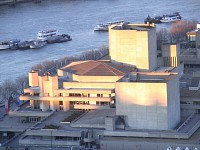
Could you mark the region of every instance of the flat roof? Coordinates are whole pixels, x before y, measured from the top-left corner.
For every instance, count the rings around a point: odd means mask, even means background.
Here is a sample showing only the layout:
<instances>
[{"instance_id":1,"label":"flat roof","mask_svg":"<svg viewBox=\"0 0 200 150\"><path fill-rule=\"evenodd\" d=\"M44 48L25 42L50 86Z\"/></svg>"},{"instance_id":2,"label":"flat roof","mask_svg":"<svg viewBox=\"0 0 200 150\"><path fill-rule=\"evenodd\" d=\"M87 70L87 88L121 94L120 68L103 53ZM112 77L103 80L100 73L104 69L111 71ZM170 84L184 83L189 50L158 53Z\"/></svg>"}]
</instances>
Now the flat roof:
<instances>
[{"instance_id":1,"label":"flat roof","mask_svg":"<svg viewBox=\"0 0 200 150\"><path fill-rule=\"evenodd\" d=\"M58 89L61 90L79 90L77 91L84 90L102 90L100 91L104 90L109 91L114 89L101 88L64 88L62 89Z\"/></svg>"},{"instance_id":2,"label":"flat roof","mask_svg":"<svg viewBox=\"0 0 200 150\"><path fill-rule=\"evenodd\" d=\"M81 117L77 120L72 123L73 124L72 126L78 127L82 127L97 128L97 127L101 128L105 128L105 118L108 116L115 116L116 114L116 110L115 108L111 108L111 109L94 110L92 110L87 113Z\"/></svg>"},{"instance_id":3,"label":"flat roof","mask_svg":"<svg viewBox=\"0 0 200 150\"><path fill-rule=\"evenodd\" d=\"M200 90L189 90L189 88L181 88L180 91L180 96L182 97L186 97L195 98L200 97ZM189 99L188 98L188 100L189 100Z\"/></svg>"},{"instance_id":4,"label":"flat roof","mask_svg":"<svg viewBox=\"0 0 200 150\"><path fill-rule=\"evenodd\" d=\"M173 71L173 69L177 68L175 67L167 67L161 66L157 68L156 67L155 72L169 72Z\"/></svg>"},{"instance_id":5,"label":"flat roof","mask_svg":"<svg viewBox=\"0 0 200 150\"><path fill-rule=\"evenodd\" d=\"M198 87L199 85L200 77L192 77L191 83L190 87Z\"/></svg>"},{"instance_id":6,"label":"flat roof","mask_svg":"<svg viewBox=\"0 0 200 150\"><path fill-rule=\"evenodd\" d=\"M123 81L124 78L128 78L129 80L129 82L153 82L151 83L158 82L165 82L178 75L177 73L167 72L132 72L128 74L118 81Z\"/></svg>"},{"instance_id":7,"label":"flat roof","mask_svg":"<svg viewBox=\"0 0 200 150\"><path fill-rule=\"evenodd\" d=\"M131 24L123 23L125 24L113 25L111 28L111 29L116 30L132 30L143 31L147 31L155 27L153 24Z\"/></svg>"}]
</instances>

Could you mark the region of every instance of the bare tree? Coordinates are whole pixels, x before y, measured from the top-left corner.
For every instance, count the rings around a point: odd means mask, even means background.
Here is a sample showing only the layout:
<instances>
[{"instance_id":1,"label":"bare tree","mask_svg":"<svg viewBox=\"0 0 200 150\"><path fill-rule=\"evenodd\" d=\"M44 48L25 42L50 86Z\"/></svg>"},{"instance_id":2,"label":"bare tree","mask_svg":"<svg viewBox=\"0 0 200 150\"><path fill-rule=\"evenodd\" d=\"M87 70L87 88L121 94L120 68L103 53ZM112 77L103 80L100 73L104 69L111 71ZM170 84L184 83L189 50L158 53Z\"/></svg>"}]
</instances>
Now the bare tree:
<instances>
[{"instance_id":1,"label":"bare tree","mask_svg":"<svg viewBox=\"0 0 200 150\"><path fill-rule=\"evenodd\" d=\"M190 31L195 29L196 27L197 21L191 21L181 20L183 21L179 21L172 24L169 30L169 35L170 35L169 37L171 42L180 42L185 40L186 38L186 33Z\"/></svg>"},{"instance_id":2,"label":"bare tree","mask_svg":"<svg viewBox=\"0 0 200 150\"><path fill-rule=\"evenodd\" d=\"M33 66L32 65L31 70L38 70L40 74L40 72L44 69L43 68L42 64L37 64Z\"/></svg>"},{"instance_id":3,"label":"bare tree","mask_svg":"<svg viewBox=\"0 0 200 150\"><path fill-rule=\"evenodd\" d=\"M40 64L35 65L30 69L34 70L38 70L40 72L38 73L42 75L43 73L44 75L44 73L49 71L49 72L53 71L52 72L56 69L56 66L55 61L45 60L47 61L44 61Z\"/></svg>"},{"instance_id":4,"label":"bare tree","mask_svg":"<svg viewBox=\"0 0 200 150\"><path fill-rule=\"evenodd\" d=\"M98 60L102 58L103 57L108 54L108 47L103 46L99 48L100 49L86 51L82 52L79 57L80 57L80 60Z\"/></svg>"},{"instance_id":5,"label":"bare tree","mask_svg":"<svg viewBox=\"0 0 200 150\"><path fill-rule=\"evenodd\" d=\"M168 40L168 33L167 29L163 28L161 29L159 29L156 34L157 34L157 41L160 41L164 42Z\"/></svg>"},{"instance_id":6,"label":"bare tree","mask_svg":"<svg viewBox=\"0 0 200 150\"><path fill-rule=\"evenodd\" d=\"M157 34L157 49L161 49L161 47L162 43L167 42L168 42L169 37L169 33L168 33L167 29L163 28L159 30L158 30L156 34Z\"/></svg>"},{"instance_id":7,"label":"bare tree","mask_svg":"<svg viewBox=\"0 0 200 150\"><path fill-rule=\"evenodd\" d=\"M39 74L42 75L46 72L56 73L57 69L62 67L70 63L75 61L86 60L96 60L100 59L106 55L108 54L108 48L107 46L103 46L95 50L91 50L85 51L78 55L73 56L69 56L62 58L59 59L54 61L47 60L43 62L40 64L35 65L30 69L35 70L39 70Z\"/></svg>"},{"instance_id":8,"label":"bare tree","mask_svg":"<svg viewBox=\"0 0 200 150\"><path fill-rule=\"evenodd\" d=\"M17 77L16 82L16 84L19 96L21 94L25 94L24 93L23 89L27 88L29 86L28 79L27 75L25 75Z\"/></svg>"},{"instance_id":9,"label":"bare tree","mask_svg":"<svg viewBox=\"0 0 200 150\"><path fill-rule=\"evenodd\" d=\"M5 100L10 98L11 96L12 98L17 95L18 95L17 87L15 83L13 81L9 80L5 80L2 84L1 87L0 96L1 94L2 101L6 101Z\"/></svg>"}]
</instances>

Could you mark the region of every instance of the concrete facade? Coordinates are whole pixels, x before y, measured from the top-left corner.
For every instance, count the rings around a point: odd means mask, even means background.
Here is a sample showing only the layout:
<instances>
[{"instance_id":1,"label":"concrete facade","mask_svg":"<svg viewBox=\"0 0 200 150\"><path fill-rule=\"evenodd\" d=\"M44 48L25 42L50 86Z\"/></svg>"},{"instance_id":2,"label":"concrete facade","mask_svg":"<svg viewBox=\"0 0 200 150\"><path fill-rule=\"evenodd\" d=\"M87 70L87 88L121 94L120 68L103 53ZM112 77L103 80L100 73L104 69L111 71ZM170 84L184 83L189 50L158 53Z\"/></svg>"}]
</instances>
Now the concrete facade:
<instances>
[{"instance_id":1,"label":"concrete facade","mask_svg":"<svg viewBox=\"0 0 200 150\"><path fill-rule=\"evenodd\" d=\"M196 33L196 42L197 54L197 58L199 58L200 60L200 28Z\"/></svg>"},{"instance_id":2,"label":"concrete facade","mask_svg":"<svg viewBox=\"0 0 200 150\"><path fill-rule=\"evenodd\" d=\"M182 75L183 67L179 60L180 48L178 44L167 44L162 46L162 57L160 61L164 61L162 65L158 67L157 63L156 40L156 29L154 25L132 24L125 24L123 25L111 26L109 30L109 55L113 63L127 64L131 66L136 66L138 72L132 72L124 73L106 64L99 61L84 61L74 62L62 68L58 69L58 75L54 76L47 74L43 76L39 76L37 71L32 71L29 75L29 83L30 87L24 90L25 94L19 98L22 100L30 100L30 106L34 109L45 111L51 110L57 113L70 110L96 110L88 112L70 124L71 128L87 128L94 129L91 137L94 136L96 144L100 142L101 149L130 149L134 147L136 149L144 149L148 147L150 149L165 149L173 143L161 144L160 140L156 146L153 145L157 140L164 139L163 141L178 139L189 139L194 132L198 129L200 125L199 116L195 118L197 121L191 119L191 114L199 113L199 102L198 95L192 98L183 95L180 100L179 77ZM32 145L39 143L38 145L51 144L50 136L58 136L68 137L72 134L58 131L45 133L48 131L33 131L27 131L25 137L21 138L21 144L24 145L32 141ZM154 142L150 142L146 144L137 141L133 142L126 141L127 146L122 142L118 142L118 146L113 145L112 137L116 141L126 138L143 138L149 141L155 138ZM70 145L69 141L57 141L53 138L54 145ZM81 145L83 136L79 136L78 140L71 145ZM84 138L83 142L87 143L94 142L94 138ZM184 116L186 120L181 120L181 110L185 112L187 106L187 114ZM181 121L185 122L178 129L174 129ZM113 108L111 113L110 103L116 104L116 108ZM184 126L189 122L193 123L189 126ZM98 117L93 114L101 114ZM195 111L194 107L198 107ZM73 130L69 132L73 133Z\"/></svg>"},{"instance_id":3,"label":"concrete facade","mask_svg":"<svg viewBox=\"0 0 200 150\"><path fill-rule=\"evenodd\" d=\"M180 45L178 44L174 44L168 43L170 44L163 44L161 48L162 51L163 65L167 67L176 67L180 65L180 58L179 60L180 52Z\"/></svg>"},{"instance_id":4,"label":"concrete facade","mask_svg":"<svg viewBox=\"0 0 200 150\"><path fill-rule=\"evenodd\" d=\"M38 71L34 71L34 70L30 72L29 75L29 86L33 86L31 87L35 86L39 86L39 80Z\"/></svg>"},{"instance_id":5,"label":"concrete facade","mask_svg":"<svg viewBox=\"0 0 200 150\"><path fill-rule=\"evenodd\" d=\"M125 82L122 80L116 83L115 92L116 90L116 100L117 98L116 107L116 114L120 116L125 116L125 120L126 122L127 128L134 129L148 129L167 130L172 129L179 123L180 119L180 101L178 79L178 74L162 73L135 73L135 75L132 74L127 82Z\"/></svg>"},{"instance_id":6,"label":"concrete facade","mask_svg":"<svg viewBox=\"0 0 200 150\"><path fill-rule=\"evenodd\" d=\"M198 144L194 144L189 142L186 144L179 141L173 141L157 140L155 139L151 141L150 140L140 139L121 138L107 138L107 137L103 139L100 144L102 150L169 150L180 150L178 149L185 150L189 149L193 150L197 150L200 149L200 145Z\"/></svg>"},{"instance_id":7,"label":"concrete facade","mask_svg":"<svg viewBox=\"0 0 200 150\"><path fill-rule=\"evenodd\" d=\"M157 67L157 56L156 35L156 30L155 26L151 25L144 24L137 25L139 24L123 24L125 25L110 27L109 30L109 54L111 58L111 61L116 62L123 63L136 66L139 70L146 71L151 71Z\"/></svg>"},{"instance_id":8,"label":"concrete facade","mask_svg":"<svg viewBox=\"0 0 200 150\"><path fill-rule=\"evenodd\" d=\"M39 76L37 71L32 71L29 73L30 87L24 90L25 94L20 97L21 100L30 100L30 106L34 109L38 109L44 111L50 110L57 111L66 111L72 109L90 110L97 109L109 109L111 104L114 99L115 94L114 93L115 82L123 77L124 73L123 73L112 67L103 63L95 61L85 61L81 62L75 62L64 67L58 70L58 76L53 76L48 73L43 76ZM85 71L84 67L88 67L88 71ZM77 69L76 73L73 69ZM92 72L89 70L93 70Z\"/></svg>"},{"instance_id":9,"label":"concrete facade","mask_svg":"<svg viewBox=\"0 0 200 150\"><path fill-rule=\"evenodd\" d=\"M30 99L30 103L32 107L45 111L50 110L59 110L64 111L72 109L90 110L93 109L108 109L111 102L116 101L116 115L124 117L126 128L135 129L146 129L165 130L172 129L180 122L180 101L178 80L179 76L174 73L166 73L146 72L154 70L157 66L156 30L155 25L145 24L124 24L109 27L109 54L111 58L111 62L117 62L135 66L141 71L145 71L145 72L125 74L103 62L93 61L84 61L74 62L68 65L58 69L58 76L52 76L47 73L45 76L38 76L37 72L34 71L29 74L30 81L32 88L25 91L31 95L20 96L22 100L26 100ZM174 67L179 65L178 55L180 54L180 49L179 45L172 44L163 46L163 58L174 58L174 61L165 62L167 65Z\"/></svg>"}]
</instances>

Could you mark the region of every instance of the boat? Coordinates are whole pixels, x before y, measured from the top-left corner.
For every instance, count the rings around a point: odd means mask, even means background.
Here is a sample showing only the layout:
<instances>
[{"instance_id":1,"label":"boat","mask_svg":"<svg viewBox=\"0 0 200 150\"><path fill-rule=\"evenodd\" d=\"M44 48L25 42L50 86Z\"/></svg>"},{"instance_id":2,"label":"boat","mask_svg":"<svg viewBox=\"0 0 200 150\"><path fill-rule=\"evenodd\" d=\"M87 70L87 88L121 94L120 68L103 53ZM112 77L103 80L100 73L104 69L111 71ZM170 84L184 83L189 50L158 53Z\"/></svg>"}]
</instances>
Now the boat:
<instances>
[{"instance_id":1,"label":"boat","mask_svg":"<svg viewBox=\"0 0 200 150\"><path fill-rule=\"evenodd\" d=\"M30 44L30 48L32 49L35 49L43 47L47 45L47 42L43 40L34 40L36 41L32 41Z\"/></svg>"},{"instance_id":2,"label":"boat","mask_svg":"<svg viewBox=\"0 0 200 150\"><path fill-rule=\"evenodd\" d=\"M51 38L58 35L58 31L56 30L46 30L44 31L39 31L37 35L37 39L42 40L48 40L46 39Z\"/></svg>"},{"instance_id":3,"label":"boat","mask_svg":"<svg viewBox=\"0 0 200 150\"><path fill-rule=\"evenodd\" d=\"M30 49L30 44L35 40L29 40L31 41L27 41L19 42L18 45L18 49L25 50L26 49Z\"/></svg>"},{"instance_id":4,"label":"boat","mask_svg":"<svg viewBox=\"0 0 200 150\"><path fill-rule=\"evenodd\" d=\"M145 18L144 22L145 24L150 23L148 24L157 23L155 24L160 23L162 22L160 20L163 18L160 16L150 17L149 14L147 18Z\"/></svg>"},{"instance_id":5,"label":"boat","mask_svg":"<svg viewBox=\"0 0 200 150\"><path fill-rule=\"evenodd\" d=\"M117 24L115 25L127 23L127 24L130 22L122 21L115 21L113 22L109 22L105 24L98 24L94 27L94 31L108 31L108 27L111 25Z\"/></svg>"},{"instance_id":6,"label":"boat","mask_svg":"<svg viewBox=\"0 0 200 150\"><path fill-rule=\"evenodd\" d=\"M54 37L49 38L46 40L48 44L56 43L60 43L70 41L72 40L70 36L66 34L61 34L63 35L52 36Z\"/></svg>"},{"instance_id":7,"label":"boat","mask_svg":"<svg viewBox=\"0 0 200 150\"><path fill-rule=\"evenodd\" d=\"M10 46L9 41L3 41L1 42L0 43L0 50L3 50L10 49Z\"/></svg>"},{"instance_id":8,"label":"boat","mask_svg":"<svg viewBox=\"0 0 200 150\"><path fill-rule=\"evenodd\" d=\"M0 50L5 50L10 48L9 44L1 43L0 44Z\"/></svg>"},{"instance_id":9,"label":"boat","mask_svg":"<svg viewBox=\"0 0 200 150\"><path fill-rule=\"evenodd\" d=\"M123 21L118 21L110 22L106 23L109 25L118 24L128 23L126 24L130 23L125 21L121 20Z\"/></svg>"},{"instance_id":10,"label":"boat","mask_svg":"<svg viewBox=\"0 0 200 150\"><path fill-rule=\"evenodd\" d=\"M61 34L63 35L59 35L59 37L57 41L59 43L70 41L72 40L70 36L67 34Z\"/></svg>"},{"instance_id":11,"label":"boat","mask_svg":"<svg viewBox=\"0 0 200 150\"><path fill-rule=\"evenodd\" d=\"M108 31L108 25L106 24L98 24L94 27L94 31Z\"/></svg>"},{"instance_id":12,"label":"boat","mask_svg":"<svg viewBox=\"0 0 200 150\"><path fill-rule=\"evenodd\" d=\"M176 12L170 15L163 15L162 19L160 21L164 23L170 22L179 21L181 20L181 17L179 13L180 12Z\"/></svg>"},{"instance_id":13,"label":"boat","mask_svg":"<svg viewBox=\"0 0 200 150\"><path fill-rule=\"evenodd\" d=\"M11 40L0 42L0 50L11 49L17 49L18 47L18 43L21 41L18 39L15 39Z\"/></svg>"},{"instance_id":14,"label":"boat","mask_svg":"<svg viewBox=\"0 0 200 150\"><path fill-rule=\"evenodd\" d=\"M14 39L9 41L10 48L11 50L18 49L18 43L21 41L18 39Z\"/></svg>"},{"instance_id":15,"label":"boat","mask_svg":"<svg viewBox=\"0 0 200 150\"><path fill-rule=\"evenodd\" d=\"M177 21L181 20L181 16L179 12L175 12L172 14L168 14L159 16L151 17L148 15L148 17L144 19L144 22L145 24L150 23L150 24L155 23L156 24L170 22Z\"/></svg>"}]
</instances>

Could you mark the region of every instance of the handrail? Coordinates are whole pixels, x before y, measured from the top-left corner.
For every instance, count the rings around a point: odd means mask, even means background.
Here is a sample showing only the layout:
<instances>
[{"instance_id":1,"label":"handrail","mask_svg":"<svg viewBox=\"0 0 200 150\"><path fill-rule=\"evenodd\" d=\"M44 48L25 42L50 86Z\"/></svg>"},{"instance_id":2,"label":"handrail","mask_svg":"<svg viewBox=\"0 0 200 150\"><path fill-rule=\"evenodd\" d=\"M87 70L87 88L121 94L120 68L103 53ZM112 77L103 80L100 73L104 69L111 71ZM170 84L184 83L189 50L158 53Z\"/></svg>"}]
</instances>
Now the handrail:
<instances>
[{"instance_id":1,"label":"handrail","mask_svg":"<svg viewBox=\"0 0 200 150\"><path fill-rule=\"evenodd\" d=\"M184 126L192 119L195 114L196 113L194 113L190 115L184 122L177 130L177 131L181 131L179 130Z\"/></svg>"}]
</instances>

